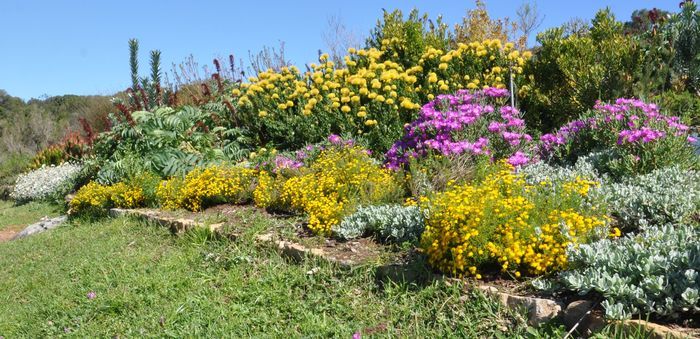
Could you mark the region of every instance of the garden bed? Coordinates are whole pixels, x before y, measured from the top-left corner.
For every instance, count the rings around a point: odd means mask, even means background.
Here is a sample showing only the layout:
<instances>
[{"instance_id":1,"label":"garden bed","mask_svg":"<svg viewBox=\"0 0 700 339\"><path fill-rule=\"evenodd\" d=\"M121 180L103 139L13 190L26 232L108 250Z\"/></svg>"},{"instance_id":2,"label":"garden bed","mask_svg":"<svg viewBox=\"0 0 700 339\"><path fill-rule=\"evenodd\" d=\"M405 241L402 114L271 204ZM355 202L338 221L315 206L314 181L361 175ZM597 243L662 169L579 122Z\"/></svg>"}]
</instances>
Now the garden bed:
<instances>
[{"instance_id":1,"label":"garden bed","mask_svg":"<svg viewBox=\"0 0 700 339\"><path fill-rule=\"evenodd\" d=\"M300 261L310 257L327 261L345 269L371 264L375 269L378 283L395 282L405 282L422 285L438 280L446 279L448 283L463 284L465 289L476 288L493 297L507 307L526 309L529 325L538 326L553 319L559 319L570 329L589 335L603 328L608 322L604 319L598 303L567 296L554 299L533 293L524 283L500 278L497 274L486 274L481 281L450 278L432 271L425 262L423 256L414 249L397 249L380 244L369 238L362 238L352 241L344 241L314 236L304 228L298 218L282 215L274 215L253 206L220 205L201 212L167 211L156 209L110 209L110 216L134 216L168 228L177 235L197 227L204 228L233 240L247 230L246 222L252 218L263 217L273 221L265 230L256 230L255 238L259 245L276 249L283 255L295 261ZM641 320L630 320L618 322L618 330L629 334L642 332L653 338L673 338L696 337L700 332L694 328L685 328L676 324L663 325Z\"/></svg>"}]
</instances>

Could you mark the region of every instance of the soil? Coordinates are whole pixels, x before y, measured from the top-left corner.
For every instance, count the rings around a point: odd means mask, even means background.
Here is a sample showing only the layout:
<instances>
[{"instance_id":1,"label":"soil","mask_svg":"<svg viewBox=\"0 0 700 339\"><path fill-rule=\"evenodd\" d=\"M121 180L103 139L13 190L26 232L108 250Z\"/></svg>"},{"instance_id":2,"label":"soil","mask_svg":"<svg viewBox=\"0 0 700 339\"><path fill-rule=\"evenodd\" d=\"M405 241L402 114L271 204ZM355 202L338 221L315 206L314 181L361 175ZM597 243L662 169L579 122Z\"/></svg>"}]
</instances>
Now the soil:
<instances>
[{"instance_id":1,"label":"soil","mask_svg":"<svg viewBox=\"0 0 700 339\"><path fill-rule=\"evenodd\" d=\"M5 242L11 240L15 235L21 231L21 226L10 226L0 230L0 242Z\"/></svg>"}]
</instances>

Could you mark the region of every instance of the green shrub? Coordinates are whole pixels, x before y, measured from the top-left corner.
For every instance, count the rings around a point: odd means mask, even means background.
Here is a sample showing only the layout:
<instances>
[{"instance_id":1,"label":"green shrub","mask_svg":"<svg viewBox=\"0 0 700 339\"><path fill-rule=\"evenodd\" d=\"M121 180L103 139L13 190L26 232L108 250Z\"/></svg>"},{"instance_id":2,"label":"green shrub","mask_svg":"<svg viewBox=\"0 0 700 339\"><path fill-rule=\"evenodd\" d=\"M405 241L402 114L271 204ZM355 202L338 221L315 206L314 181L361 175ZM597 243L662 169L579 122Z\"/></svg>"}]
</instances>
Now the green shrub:
<instances>
[{"instance_id":1,"label":"green shrub","mask_svg":"<svg viewBox=\"0 0 700 339\"><path fill-rule=\"evenodd\" d=\"M152 172L162 177L183 176L194 168L228 160L240 160L246 153L240 147L238 130L229 126L227 109L221 104L210 103L201 107L193 107L187 106L176 109L168 107L157 108L153 112L139 111L132 113L132 122L122 121L113 116L114 127L111 131L100 134L95 144L94 150L100 169L96 176L101 183L114 183L123 181L137 173L144 172Z\"/></svg>"},{"instance_id":2,"label":"green shrub","mask_svg":"<svg viewBox=\"0 0 700 339\"><path fill-rule=\"evenodd\" d=\"M530 74L530 82L523 89L522 106L528 126L545 131L550 131L573 119L593 105L598 100L611 100L615 98L631 96L639 53L633 42L633 37L624 34L622 23L616 21L610 9L597 12L590 28L582 32L567 32L566 26L550 29L538 35L537 39L541 46L537 50L532 60L526 67L525 74Z\"/></svg>"},{"instance_id":3,"label":"green shrub","mask_svg":"<svg viewBox=\"0 0 700 339\"><path fill-rule=\"evenodd\" d=\"M670 115L678 115L684 123L694 128L700 128L700 96L686 92L679 93L673 92L667 92L653 98L653 101L658 103L659 106Z\"/></svg>"},{"instance_id":4,"label":"green shrub","mask_svg":"<svg viewBox=\"0 0 700 339\"><path fill-rule=\"evenodd\" d=\"M10 153L6 154L0 155L0 186L9 185L14 185L17 176L23 172L27 169L31 161L31 157L20 153Z\"/></svg>"}]
</instances>

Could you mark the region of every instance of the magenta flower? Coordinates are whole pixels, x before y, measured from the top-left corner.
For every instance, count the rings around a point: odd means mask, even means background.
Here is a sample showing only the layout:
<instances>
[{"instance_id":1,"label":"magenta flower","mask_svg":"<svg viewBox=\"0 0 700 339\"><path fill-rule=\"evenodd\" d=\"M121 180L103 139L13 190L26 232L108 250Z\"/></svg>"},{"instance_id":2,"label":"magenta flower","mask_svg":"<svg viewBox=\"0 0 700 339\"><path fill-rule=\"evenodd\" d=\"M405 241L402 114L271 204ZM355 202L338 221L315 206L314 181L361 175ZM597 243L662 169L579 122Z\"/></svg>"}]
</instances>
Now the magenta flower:
<instances>
[{"instance_id":1,"label":"magenta flower","mask_svg":"<svg viewBox=\"0 0 700 339\"><path fill-rule=\"evenodd\" d=\"M539 155L543 157L551 156L560 150L565 150L581 142L585 143L593 140L597 143L602 143L607 146L640 147L646 144L660 141L667 138L679 137L688 138L689 127L681 123L679 117L663 115L656 104L648 104L638 99L620 98L611 103L596 102L592 115L582 120L575 120L563 126L553 134L545 134L540 139ZM560 145L569 145L561 149Z\"/></svg>"},{"instance_id":2,"label":"magenta flower","mask_svg":"<svg viewBox=\"0 0 700 339\"><path fill-rule=\"evenodd\" d=\"M332 144L338 145L338 144L342 143L342 138L339 136L335 134L332 134L328 137L328 141Z\"/></svg>"},{"instance_id":3,"label":"magenta flower","mask_svg":"<svg viewBox=\"0 0 700 339\"><path fill-rule=\"evenodd\" d=\"M488 155L498 158L506 157L523 147L524 143L531 141L532 137L524 133L525 123L517 109L509 106L495 107L487 103L491 98L507 96L509 91L502 89L486 89L482 91L459 90L453 95L440 95L434 100L423 106L418 118L406 126L404 136L393 145L386 154L386 168L397 169L408 163L409 159L426 156L432 152L444 155L457 155L461 154Z\"/></svg>"},{"instance_id":4,"label":"magenta flower","mask_svg":"<svg viewBox=\"0 0 700 339\"><path fill-rule=\"evenodd\" d=\"M529 159L523 152L518 151L510 157L508 158L507 162L511 165L515 167L517 167L525 164L528 163Z\"/></svg>"}]
</instances>

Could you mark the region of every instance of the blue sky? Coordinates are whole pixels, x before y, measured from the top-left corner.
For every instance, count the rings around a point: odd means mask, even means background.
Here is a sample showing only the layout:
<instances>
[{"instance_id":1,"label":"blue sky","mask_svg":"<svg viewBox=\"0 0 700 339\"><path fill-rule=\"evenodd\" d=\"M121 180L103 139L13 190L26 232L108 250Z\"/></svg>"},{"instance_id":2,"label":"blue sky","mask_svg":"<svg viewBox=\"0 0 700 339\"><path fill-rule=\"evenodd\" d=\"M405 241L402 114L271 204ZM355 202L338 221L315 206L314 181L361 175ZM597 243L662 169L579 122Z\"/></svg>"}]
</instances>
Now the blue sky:
<instances>
[{"instance_id":1,"label":"blue sky","mask_svg":"<svg viewBox=\"0 0 700 339\"><path fill-rule=\"evenodd\" d=\"M365 37L381 15L381 9L401 9L407 12L416 7L434 17L440 13L448 24L453 24L460 21L466 10L474 7L474 1L422 1L376 0L330 1L305 0L291 1L191 1L181 0L163 1L133 0L111 1L66 0L60 1L0 0L0 87L12 95L27 99L44 95L81 94L111 94L127 87L130 83L127 40L133 37L140 39L142 73L147 73L148 51L160 48L166 71L173 63L181 63L190 53L202 64L210 64L214 57L232 54L247 61L248 50L256 51L267 45L277 45L280 40L285 42L287 58L299 65L315 61L318 49L324 48L322 34L330 16L339 16L349 29ZM619 19L627 19L634 9L655 7L675 11L679 0L651 1L611 1L587 0L583 1L537 0L537 5L546 18L539 30L560 25L574 16L590 20L598 9L609 6ZM491 17L513 16L523 0L486 0Z\"/></svg>"}]
</instances>

